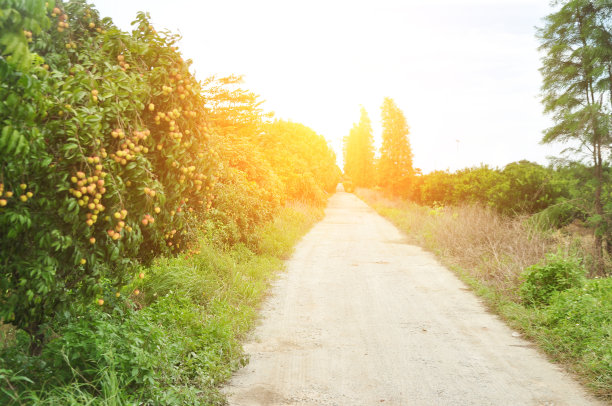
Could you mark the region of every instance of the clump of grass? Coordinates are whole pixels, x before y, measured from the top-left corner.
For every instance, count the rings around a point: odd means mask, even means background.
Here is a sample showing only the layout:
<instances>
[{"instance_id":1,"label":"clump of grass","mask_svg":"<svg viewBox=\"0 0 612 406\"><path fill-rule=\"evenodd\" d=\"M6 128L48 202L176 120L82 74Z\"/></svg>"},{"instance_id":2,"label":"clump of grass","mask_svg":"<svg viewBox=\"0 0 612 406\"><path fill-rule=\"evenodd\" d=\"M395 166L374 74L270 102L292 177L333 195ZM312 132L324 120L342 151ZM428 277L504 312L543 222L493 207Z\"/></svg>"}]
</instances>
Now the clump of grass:
<instances>
[{"instance_id":1,"label":"clump of grass","mask_svg":"<svg viewBox=\"0 0 612 406\"><path fill-rule=\"evenodd\" d=\"M323 218L323 209L318 207L299 202L292 202L279 211L278 215L271 221L258 228L256 232L255 245L253 249L257 254L285 259L287 259L292 252L294 246L301 237L311 227L314 222Z\"/></svg>"}]
</instances>

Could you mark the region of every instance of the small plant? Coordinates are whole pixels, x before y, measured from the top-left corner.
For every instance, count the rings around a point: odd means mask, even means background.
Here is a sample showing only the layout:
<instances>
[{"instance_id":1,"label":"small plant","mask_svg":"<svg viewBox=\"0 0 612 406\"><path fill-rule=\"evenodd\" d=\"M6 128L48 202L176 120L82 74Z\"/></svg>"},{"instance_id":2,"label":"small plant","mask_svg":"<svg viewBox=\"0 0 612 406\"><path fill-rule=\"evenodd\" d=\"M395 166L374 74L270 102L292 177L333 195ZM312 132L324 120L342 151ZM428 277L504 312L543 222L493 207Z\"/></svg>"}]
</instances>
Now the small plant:
<instances>
[{"instance_id":1,"label":"small plant","mask_svg":"<svg viewBox=\"0 0 612 406\"><path fill-rule=\"evenodd\" d=\"M585 279L586 271L578 258L570 256L565 258L558 254L548 254L545 262L527 268L521 275L523 282L520 287L520 291L521 297L525 303L536 306L540 306L549 304L554 293L564 291L568 289L583 286Z\"/></svg>"},{"instance_id":2,"label":"small plant","mask_svg":"<svg viewBox=\"0 0 612 406\"><path fill-rule=\"evenodd\" d=\"M543 312L546 317L546 327L549 331L550 338L546 341L546 345L554 348L559 359L571 361L572 368L581 369L585 375L589 377L588 384L596 393L601 395L606 399L612 399L612 341L610 337L612 330L612 278L590 279L581 287L569 289L554 295L551 299L551 304L545 308Z\"/></svg>"}]
</instances>

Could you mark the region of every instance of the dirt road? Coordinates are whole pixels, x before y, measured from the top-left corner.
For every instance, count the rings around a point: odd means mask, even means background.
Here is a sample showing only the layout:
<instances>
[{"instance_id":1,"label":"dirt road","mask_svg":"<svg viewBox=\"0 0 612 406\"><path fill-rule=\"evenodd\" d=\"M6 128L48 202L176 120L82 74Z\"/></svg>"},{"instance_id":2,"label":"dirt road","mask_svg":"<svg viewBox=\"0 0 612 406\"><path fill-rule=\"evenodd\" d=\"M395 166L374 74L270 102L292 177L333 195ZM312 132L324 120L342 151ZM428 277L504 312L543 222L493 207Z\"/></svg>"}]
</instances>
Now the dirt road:
<instances>
[{"instance_id":1,"label":"dirt road","mask_svg":"<svg viewBox=\"0 0 612 406\"><path fill-rule=\"evenodd\" d=\"M236 374L224 391L228 393L231 405L449 405L455 406L466 405L597 405L577 384L537 352L530 343L518 337L495 316L488 313L478 299L449 271L440 265L431 254L407 244L399 231L353 195L339 192L330 199L325 219L314 227L297 247L287 269L275 283L263 309L262 320L245 349L250 355L250 363Z\"/></svg>"}]
</instances>

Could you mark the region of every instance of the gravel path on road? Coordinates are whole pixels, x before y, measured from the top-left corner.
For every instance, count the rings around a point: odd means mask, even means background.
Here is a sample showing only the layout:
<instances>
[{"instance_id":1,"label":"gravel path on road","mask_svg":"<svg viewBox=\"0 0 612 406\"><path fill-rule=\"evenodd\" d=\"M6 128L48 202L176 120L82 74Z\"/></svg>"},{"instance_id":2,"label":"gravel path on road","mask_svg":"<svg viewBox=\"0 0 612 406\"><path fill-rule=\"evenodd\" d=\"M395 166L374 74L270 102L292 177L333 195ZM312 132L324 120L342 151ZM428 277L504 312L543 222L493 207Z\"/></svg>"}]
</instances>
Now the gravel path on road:
<instances>
[{"instance_id":1,"label":"gravel path on road","mask_svg":"<svg viewBox=\"0 0 612 406\"><path fill-rule=\"evenodd\" d=\"M298 245L284 272L275 282L262 309L262 319L244 348L250 356L249 364L236 373L224 390L229 396L230 405L453 405L535 405L560 406L599 405L578 384L534 349L532 344L518 337L497 317L487 312L478 298L451 272L439 264L433 255L406 243L405 238L396 228L353 195L339 192L330 199L325 218L312 229Z\"/></svg>"}]
</instances>

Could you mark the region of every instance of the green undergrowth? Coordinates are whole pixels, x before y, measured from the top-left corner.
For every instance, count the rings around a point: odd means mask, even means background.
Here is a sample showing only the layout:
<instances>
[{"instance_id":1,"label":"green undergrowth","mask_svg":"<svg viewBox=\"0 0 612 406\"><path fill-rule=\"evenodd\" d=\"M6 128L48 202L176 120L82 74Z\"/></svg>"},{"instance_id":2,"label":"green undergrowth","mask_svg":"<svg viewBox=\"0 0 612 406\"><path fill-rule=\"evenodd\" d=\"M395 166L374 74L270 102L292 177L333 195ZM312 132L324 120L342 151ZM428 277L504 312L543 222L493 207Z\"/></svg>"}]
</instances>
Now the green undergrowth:
<instances>
[{"instance_id":1,"label":"green undergrowth","mask_svg":"<svg viewBox=\"0 0 612 406\"><path fill-rule=\"evenodd\" d=\"M253 325L257 308L273 275L282 267L282 259L287 258L298 240L322 215L322 209L300 204L292 204L280 210L273 220L259 227L251 245L237 244L231 247L222 247L214 243L216 237L209 233L201 237L199 246L192 255L158 259L149 267L140 269L141 281L105 299L104 304L77 308L57 316L53 324L48 326L50 338L38 356L29 356L27 333L2 330L4 339L0 362L0 405L222 405L226 401L218 389L219 384L228 379L233 371L248 362L241 348L240 340Z\"/></svg>"},{"instance_id":2,"label":"green undergrowth","mask_svg":"<svg viewBox=\"0 0 612 406\"><path fill-rule=\"evenodd\" d=\"M380 193L368 190L359 190L358 195L381 215L387 218L406 234L410 241L431 251L483 299L489 309L500 315L512 327L534 342L554 361L562 364L571 371L600 399L612 402L612 277L587 279L582 264L586 255L562 239L555 239L553 234L533 234L528 222L499 216L494 219L487 219L486 224L493 222L499 230L474 230L483 226L468 215L479 208L425 207L401 200L384 197ZM540 244L540 251L533 251L527 258L525 252ZM479 217L490 216L490 212L483 209Z\"/></svg>"}]
</instances>

